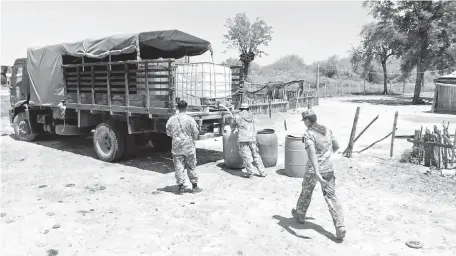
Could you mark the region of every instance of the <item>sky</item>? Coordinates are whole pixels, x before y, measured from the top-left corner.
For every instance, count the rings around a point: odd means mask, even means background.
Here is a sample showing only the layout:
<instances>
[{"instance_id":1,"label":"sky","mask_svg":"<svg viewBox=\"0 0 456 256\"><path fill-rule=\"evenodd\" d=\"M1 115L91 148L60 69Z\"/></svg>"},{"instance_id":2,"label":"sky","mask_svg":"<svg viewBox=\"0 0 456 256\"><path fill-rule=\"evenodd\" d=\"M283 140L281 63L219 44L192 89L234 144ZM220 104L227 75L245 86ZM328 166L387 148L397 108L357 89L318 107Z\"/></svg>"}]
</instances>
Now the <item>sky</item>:
<instances>
[{"instance_id":1,"label":"sky","mask_svg":"<svg viewBox=\"0 0 456 256\"><path fill-rule=\"evenodd\" d=\"M336 54L342 57L347 56L352 46L360 43L359 33L363 25L373 20L362 6L362 1L326 1L274 2L259 1L245 2L226 1L198 2L144 1L138 2L128 1L38 1L22 2L1 0L1 27L0 61L2 65L12 65L16 58L25 57L27 48L33 46L41 46L65 42L79 41L88 38L98 38L112 35L156 30L177 29L209 41L214 51L214 62L219 63L230 57L238 58L238 51L227 49L223 36L227 31L225 19L234 17L236 13L245 12L252 21L259 17L273 28L272 40L267 47L260 48L269 54L254 61L261 65L268 65L288 54L296 54L302 57L307 64L326 59L330 56ZM191 61L211 61L210 53L191 58Z\"/></svg>"}]
</instances>

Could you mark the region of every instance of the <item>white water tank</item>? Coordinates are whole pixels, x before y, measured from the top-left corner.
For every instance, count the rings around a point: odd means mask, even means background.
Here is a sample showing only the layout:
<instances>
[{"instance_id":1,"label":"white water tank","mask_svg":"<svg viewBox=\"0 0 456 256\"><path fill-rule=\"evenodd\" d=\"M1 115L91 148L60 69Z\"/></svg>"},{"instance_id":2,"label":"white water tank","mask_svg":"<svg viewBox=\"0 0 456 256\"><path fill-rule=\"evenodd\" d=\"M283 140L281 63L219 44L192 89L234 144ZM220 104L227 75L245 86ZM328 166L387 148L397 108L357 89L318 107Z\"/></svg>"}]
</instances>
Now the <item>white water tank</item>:
<instances>
[{"instance_id":1,"label":"white water tank","mask_svg":"<svg viewBox=\"0 0 456 256\"><path fill-rule=\"evenodd\" d=\"M223 104L224 104L227 97L231 97L231 88L232 82L231 71L230 67L211 63L206 62L202 63L185 63L177 65L175 76L176 92L176 96L182 100L187 101L188 105L199 106L202 104L201 98L216 100Z\"/></svg>"}]
</instances>

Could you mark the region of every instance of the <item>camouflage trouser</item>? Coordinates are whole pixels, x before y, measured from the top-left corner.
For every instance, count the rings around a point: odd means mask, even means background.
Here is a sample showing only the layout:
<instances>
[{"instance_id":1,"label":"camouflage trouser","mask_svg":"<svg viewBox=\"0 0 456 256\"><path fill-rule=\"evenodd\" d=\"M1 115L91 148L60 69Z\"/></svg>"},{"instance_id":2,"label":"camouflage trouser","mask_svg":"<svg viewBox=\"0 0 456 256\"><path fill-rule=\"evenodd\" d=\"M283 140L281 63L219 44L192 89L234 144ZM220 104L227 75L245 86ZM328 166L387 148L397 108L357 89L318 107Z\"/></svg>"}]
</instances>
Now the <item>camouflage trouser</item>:
<instances>
[{"instance_id":1,"label":"camouflage trouser","mask_svg":"<svg viewBox=\"0 0 456 256\"><path fill-rule=\"evenodd\" d=\"M258 151L258 146L257 148L256 142L240 142L238 143L239 147L239 151L240 155L243 160L244 165L248 174L253 175L254 166L256 167L260 175L263 175L265 172L263 163Z\"/></svg>"},{"instance_id":2,"label":"camouflage trouser","mask_svg":"<svg viewBox=\"0 0 456 256\"><path fill-rule=\"evenodd\" d=\"M305 219L306 213L310 204L313 191L318 181L316 177L315 173L310 172L306 172L303 180L302 187L302 191L297 202L296 211L300 218ZM332 196L328 195L323 189L323 195L329 208L329 210L332 216L334 224L336 228L344 227L344 219L342 209L338 199L335 195ZM328 186L330 186L335 192L335 179L334 172L330 172L326 173L321 174L324 180L328 182Z\"/></svg>"},{"instance_id":3,"label":"camouflage trouser","mask_svg":"<svg viewBox=\"0 0 456 256\"><path fill-rule=\"evenodd\" d=\"M188 155L173 155L173 159L175 170L175 177L178 185L183 185L185 182L185 169L187 169L187 174L192 184L198 182L198 178L195 171L196 163L197 163L196 158L196 154L190 154Z\"/></svg>"}]
</instances>

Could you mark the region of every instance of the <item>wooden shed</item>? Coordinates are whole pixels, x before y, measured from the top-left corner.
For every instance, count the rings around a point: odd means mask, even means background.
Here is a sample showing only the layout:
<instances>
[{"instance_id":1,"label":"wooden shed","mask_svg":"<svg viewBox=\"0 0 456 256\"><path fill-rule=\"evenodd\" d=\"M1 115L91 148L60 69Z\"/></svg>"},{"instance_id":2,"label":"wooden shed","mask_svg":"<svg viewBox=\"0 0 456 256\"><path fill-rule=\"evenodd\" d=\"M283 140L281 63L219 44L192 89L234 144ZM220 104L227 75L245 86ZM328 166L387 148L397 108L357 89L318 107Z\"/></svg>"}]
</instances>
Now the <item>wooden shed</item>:
<instances>
[{"instance_id":1,"label":"wooden shed","mask_svg":"<svg viewBox=\"0 0 456 256\"><path fill-rule=\"evenodd\" d=\"M435 84L435 88L434 99L432 107L432 112L437 113L441 113L456 114L456 71L454 73L440 77L434 80Z\"/></svg>"}]
</instances>

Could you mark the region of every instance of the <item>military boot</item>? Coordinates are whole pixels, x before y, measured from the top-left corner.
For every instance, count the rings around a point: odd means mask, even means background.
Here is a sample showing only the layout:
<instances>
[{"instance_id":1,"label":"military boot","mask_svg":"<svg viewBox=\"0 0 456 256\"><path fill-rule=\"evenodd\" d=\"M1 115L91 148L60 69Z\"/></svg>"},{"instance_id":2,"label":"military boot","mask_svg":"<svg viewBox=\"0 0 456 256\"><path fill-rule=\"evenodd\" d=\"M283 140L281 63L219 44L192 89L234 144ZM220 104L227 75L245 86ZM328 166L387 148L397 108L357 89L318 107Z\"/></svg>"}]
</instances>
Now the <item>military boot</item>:
<instances>
[{"instance_id":1,"label":"military boot","mask_svg":"<svg viewBox=\"0 0 456 256\"><path fill-rule=\"evenodd\" d=\"M182 185L178 185L178 188L176 193L179 195L180 195L184 194L185 188L183 184Z\"/></svg>"},{"instance_id":2,"label":"military boot","mask_svg":"<svg viewBox=\"0 0 456 256\"><path fill-rule=\"evenodd\" d=\"M197 183L193 183L192 186L192 193L197 193L202 192L202 189L199 187L198 187Z\"/></svg>"},{"instance_id":3,"label":"military boot","mask_svg":"<svg viewBox=\"0 0 456 256\"><path fill-rule=\"evenodd\" d=\"M303 224L305 223L305 217L303 217L299 216L299 215L296 210L297 209L292 209L291 214L292 212L292 216L296 219L298 223Z\"/></svg>"}]
</instances>

